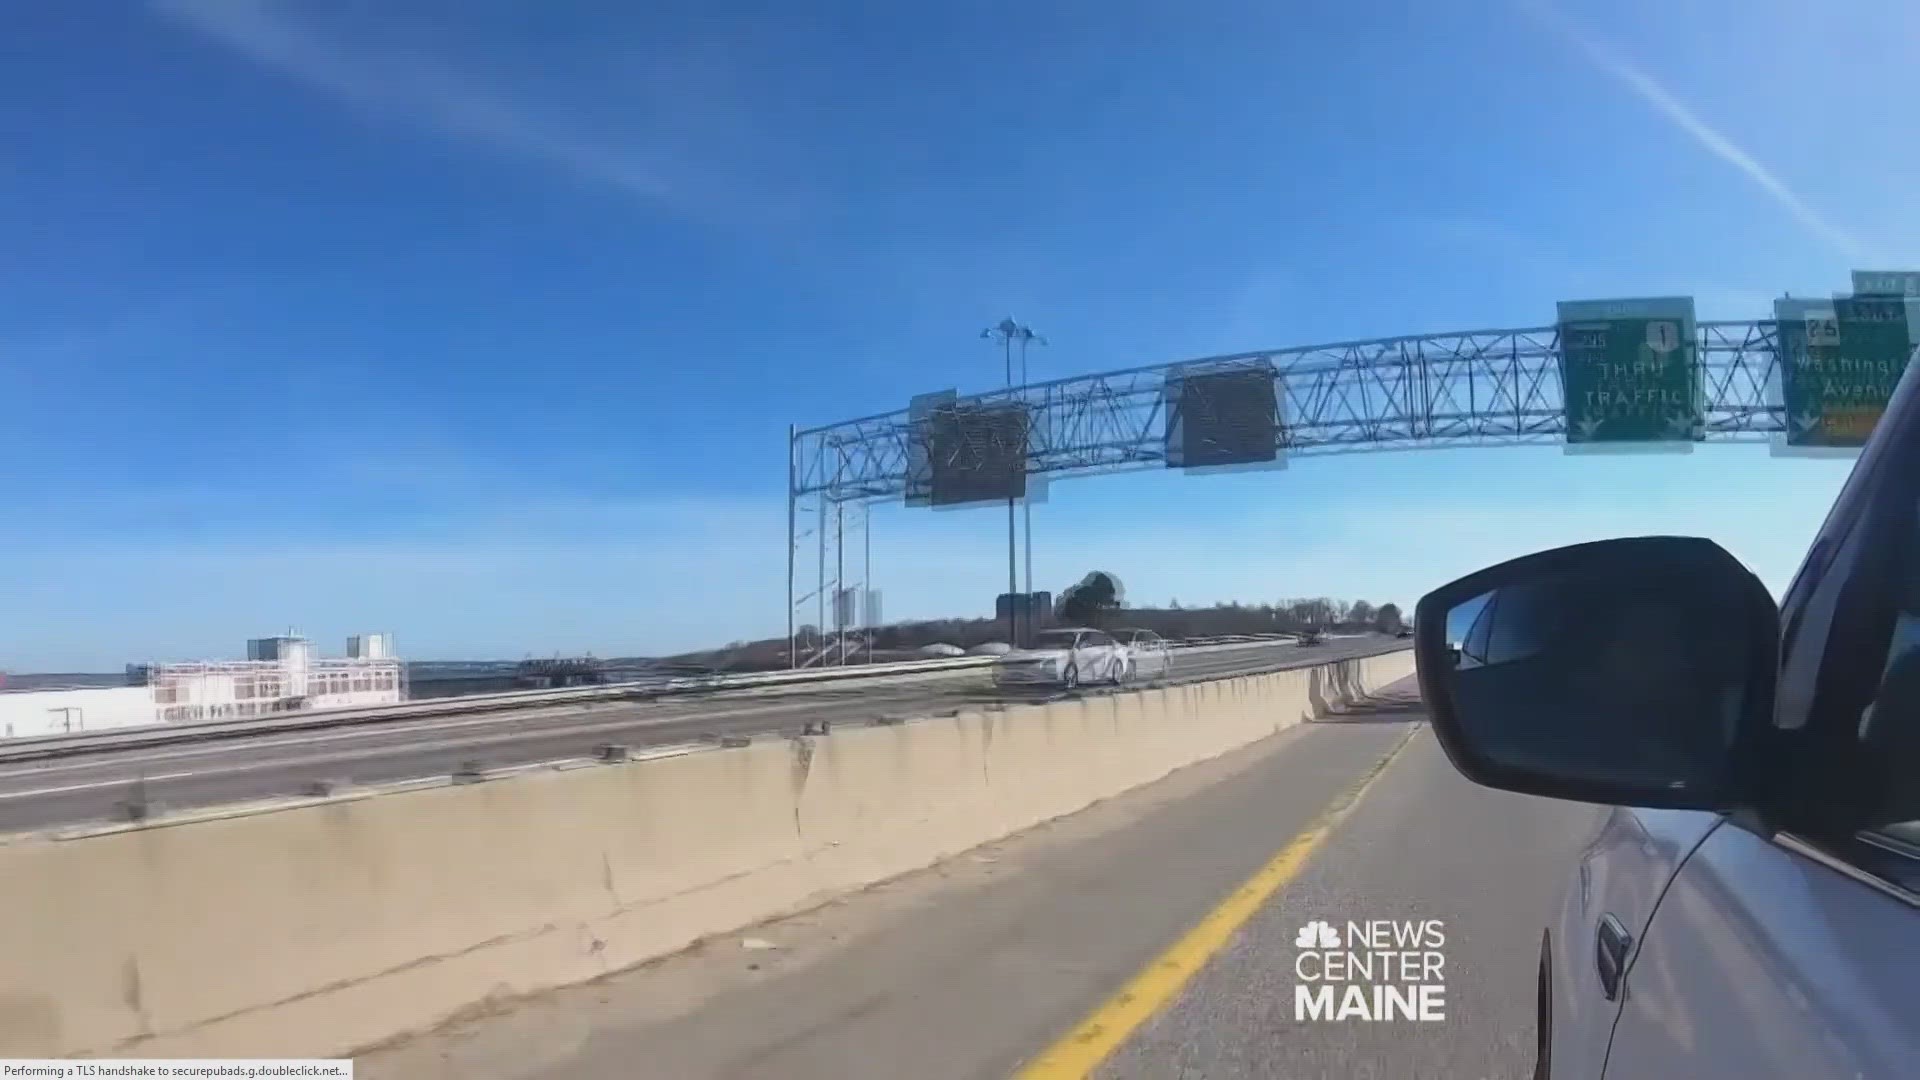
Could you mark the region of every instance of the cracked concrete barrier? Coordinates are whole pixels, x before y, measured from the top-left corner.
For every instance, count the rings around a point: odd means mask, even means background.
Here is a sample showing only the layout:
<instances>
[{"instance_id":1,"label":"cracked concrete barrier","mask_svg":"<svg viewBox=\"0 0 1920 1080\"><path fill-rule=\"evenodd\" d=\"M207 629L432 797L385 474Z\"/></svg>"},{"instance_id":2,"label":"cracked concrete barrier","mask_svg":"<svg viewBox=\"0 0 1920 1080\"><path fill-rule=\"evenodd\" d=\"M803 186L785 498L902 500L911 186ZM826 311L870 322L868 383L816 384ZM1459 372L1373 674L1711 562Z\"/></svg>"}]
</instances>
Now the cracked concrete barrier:
<instances>
[{"instance_id":1,"label":"cracked concrete barrier","mask_svg":"<svg viewBox=\"0 0 1920 1080\"><path fill-rule=\"evenodd\" d=\"M0 1057L334 1056L487 1007L503 998L590 979L900 874L1107 798L1320 715L1414 670L1409 651L1313 668L876 727L645 761L553 772L74 839L20 841L0 847L0 887L11 916L0 923Z\"/></svg>"}]
</instances>

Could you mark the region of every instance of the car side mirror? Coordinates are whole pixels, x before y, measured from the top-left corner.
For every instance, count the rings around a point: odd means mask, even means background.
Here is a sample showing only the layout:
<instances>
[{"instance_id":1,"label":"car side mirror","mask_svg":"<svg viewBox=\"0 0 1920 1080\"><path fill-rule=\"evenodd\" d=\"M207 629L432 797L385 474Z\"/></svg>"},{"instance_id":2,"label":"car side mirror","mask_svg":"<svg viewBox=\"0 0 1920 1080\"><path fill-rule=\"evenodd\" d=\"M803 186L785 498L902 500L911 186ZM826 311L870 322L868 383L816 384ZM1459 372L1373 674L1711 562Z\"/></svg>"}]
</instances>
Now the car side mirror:
<instances>
[{"instance_id":1,"label":"car side mirror","mask_svg":"<svg viewBox=\"0 0 1920 1080\"><path fill-rule=\"evenodd\" d=\"M1655 536L1588 543L1530 555L1477 572L1433 591L1417 605L1415 649L1418 678L1441 746L1462 775L1487 787L1593 803L1722 810L1741 796L1736 757L1739 735L1770 714L1777 655L1777 609L1764 585L1724 549L1705 539Z\"/></svg>"}]
</instances>

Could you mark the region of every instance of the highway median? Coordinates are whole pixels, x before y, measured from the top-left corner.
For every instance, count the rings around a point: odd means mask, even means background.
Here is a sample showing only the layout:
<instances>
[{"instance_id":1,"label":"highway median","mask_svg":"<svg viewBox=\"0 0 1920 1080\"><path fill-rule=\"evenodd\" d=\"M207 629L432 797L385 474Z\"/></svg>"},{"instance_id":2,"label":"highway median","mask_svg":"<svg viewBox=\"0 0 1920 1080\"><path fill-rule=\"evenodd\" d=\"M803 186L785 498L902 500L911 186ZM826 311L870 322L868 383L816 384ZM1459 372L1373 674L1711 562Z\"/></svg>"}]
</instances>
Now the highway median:
<instances>
[{"instance_id":1,"label":"highway median","mask_svg":"<svg viewBox=\"0 0 1920 1080\"><path fill-rule=\"evenodd\" d=\"M281 810L142 823L69 839L35 839L0 847L0 880L15 908L0 935L0 1057L336 1055L429 1027L504 998L596 978L934 863L1337 711L1413 671L1412 653L1401 651L1304 668L873 726L833 727L830 734L764 739L639 761L612 754L595 767L538 771L371 797L323 798Z\"/></svg>"},{"instance_id":2,"label":"highway median","mask_svg":"<svg viewBox=\"0 0 1920 1080\"><path fill-rule=\"evenodd\" d=\"M984 673L995 661L988 655L863 665L832 666L781 671L677 677L548 690L522 690L347 709L306 710L265 717L158 724L94 731L0 739L0 764L76 757L107 752L136 751L199 743L240 741L268 735L357 728L380 728L413 721L493 713L516 713L565 707L586 708L601 704L797 689L827 685L855 685L921 679L963 678ZM1175 646L1182 656L1273 646L1274 638L1249 637L1225 640L1203 639Z\"/></svg>"}]
</instances>

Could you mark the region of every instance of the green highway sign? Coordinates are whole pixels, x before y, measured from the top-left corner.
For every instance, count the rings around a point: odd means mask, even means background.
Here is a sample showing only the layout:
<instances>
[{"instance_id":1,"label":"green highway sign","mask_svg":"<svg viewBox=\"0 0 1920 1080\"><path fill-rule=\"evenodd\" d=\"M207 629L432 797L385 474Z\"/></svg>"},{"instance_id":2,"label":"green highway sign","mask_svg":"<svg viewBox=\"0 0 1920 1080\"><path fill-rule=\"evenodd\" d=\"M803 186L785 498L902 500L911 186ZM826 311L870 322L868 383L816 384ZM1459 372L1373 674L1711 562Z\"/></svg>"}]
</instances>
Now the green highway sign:
<instances>
[{"instance_id":1,"label":"green highway sign","mask_svg":"<svg viewBox=\"0 0 1920 1080\"><path fill-rule=\"evenodd\" d=\"M1870 271L1854 270L1852 274L1852 292L1856 297L1875 296L1920 296L1920 271Z\"/></svg>"},{"instance_id":2,"label":"green highway sign","mask_svg":"<svg viewBox=\"0 0 1920 1080\"><path fill-rule=\"evenodd\" d=\"M1557 329L1569 448L1658 444L1687 448L1704 438L1704 396L1697 354L1694 309L1691 297L1559 302Z\"/></svg>"},{"instance_id":3,"label":"green highway sign","mask_svg":"<svg viewBox=\"0 0 1920 1080\"><path fill-rule=\"evenodd\" d=\"M1876 295L1858 295L1827 300L1781 299L1775 302L1782 397L1787 428L1786 445L1796 447L1856 448L1864 446L1906 368L1920 324L1920 301L1902 291L1887 290Z\"/></svg>"}]
</instances>

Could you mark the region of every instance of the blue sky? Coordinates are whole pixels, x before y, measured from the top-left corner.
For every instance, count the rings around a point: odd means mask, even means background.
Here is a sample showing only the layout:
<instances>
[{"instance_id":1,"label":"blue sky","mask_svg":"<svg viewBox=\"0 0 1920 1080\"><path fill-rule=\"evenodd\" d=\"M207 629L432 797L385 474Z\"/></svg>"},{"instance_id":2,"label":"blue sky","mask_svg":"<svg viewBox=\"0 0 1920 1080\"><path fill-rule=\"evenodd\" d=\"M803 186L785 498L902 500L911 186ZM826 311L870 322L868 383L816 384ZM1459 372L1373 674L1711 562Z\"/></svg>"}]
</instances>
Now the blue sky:
<instances>
[{"instance_id":1,"label":"blue sky","mask_svg":"<svg viewBox=\"0 0 1920 1080\"><path fill-rule=\"evenodd\" d=\"M785 429L888 410L929 389L991 387L1000 364L977 330L1011 311L1048 334L1036 378L1319 341L1550 321L1556 299L1690 293L1704 318L1764 317L1770 297L1844 289L1851 266L1912 266L1920 214L1909 188L1920 153L1901 117L1920 10L1896 2L1613 4L645 4L421 0L340 3L78 0L8 7L0 91L13 105L0 177L0 460L7 461L0 546L0 668L42 670L237 653L246 637L295 625L333 651L348 632L391 631L415 657L664 652L782 630ZM1569 458L1545 448L1304 458L1282 473L1202 478L1134 475L1057 484L1036 517L1039 584L1057 589L1095 565L1120 572L1135 599L1198 603L1322 594L1410 604L1426 588L1491 561L1560 542L1649 531L1713 535L1780 589L1849 463L1775 459L1752 446L1708 448L1687 458ZM891 617L986 612L1004 579L1002 516L876 511L874 575Z\"/></svg>"}]
</instances>

